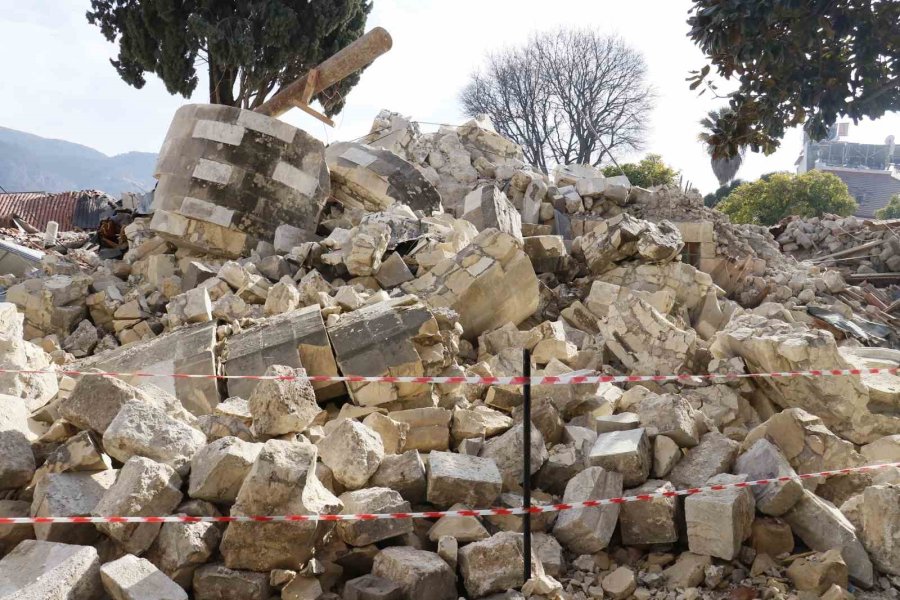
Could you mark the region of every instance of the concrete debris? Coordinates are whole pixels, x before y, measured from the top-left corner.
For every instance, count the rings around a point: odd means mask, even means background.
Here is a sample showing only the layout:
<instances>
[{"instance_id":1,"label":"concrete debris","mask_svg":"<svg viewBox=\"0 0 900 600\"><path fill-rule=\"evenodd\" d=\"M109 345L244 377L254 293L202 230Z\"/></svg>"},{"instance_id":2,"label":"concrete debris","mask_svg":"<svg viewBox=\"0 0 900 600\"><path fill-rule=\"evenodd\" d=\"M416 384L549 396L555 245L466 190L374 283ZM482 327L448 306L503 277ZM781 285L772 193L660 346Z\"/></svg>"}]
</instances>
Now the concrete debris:
<instances>
[{"instance_id":1,"label":"concrete debris","mask_svg":"<svg viewBox=\"0 0 900 600\"><path fill-rule=\"evenodd\" d=\"M478 120L424 134L412 120L383 110L362 141L329 145L281 121L228 106L187 105L177 112L160 154L153 216L124 212L120 249L99 248L84 235L60 236L56 247L44 248L42 233L0 233L45 253L38 267L25 275L0 274L0 371L0 419L0 516L168 515L207 516L343 514L500 508L500 515L331 522L34 524L0 525L0 598L194 597L203 600L401 600L475 598L698 600L715 597L785 599L895 596L900 581L897 468L791 481L795 475L900 460L900 358L896 287L884 287L900 269L900 245L887 225L853 218L791 219L771 229L731 223L694 192L666 186L644 189L589 165L561 165L547 175L525 163L522 149ZM525 349L534 376L683 375L673 380L532 386L531 440L525 440L523 386L479 383L363 382L353 376L518 377ZM523 479L530 476L532 505L661 493L645 501L531 514L534 578L522 581L524 516L502 513L524 505ZM880 368L882 372L830 377L734 377L758 372ZM676 490L762 478L789 478L771 485L667 497ZM306 381L305 376L347 376L348 382ZM531 473L522 472L525 443L531 446Z\"/></svg>"}]
</instances>

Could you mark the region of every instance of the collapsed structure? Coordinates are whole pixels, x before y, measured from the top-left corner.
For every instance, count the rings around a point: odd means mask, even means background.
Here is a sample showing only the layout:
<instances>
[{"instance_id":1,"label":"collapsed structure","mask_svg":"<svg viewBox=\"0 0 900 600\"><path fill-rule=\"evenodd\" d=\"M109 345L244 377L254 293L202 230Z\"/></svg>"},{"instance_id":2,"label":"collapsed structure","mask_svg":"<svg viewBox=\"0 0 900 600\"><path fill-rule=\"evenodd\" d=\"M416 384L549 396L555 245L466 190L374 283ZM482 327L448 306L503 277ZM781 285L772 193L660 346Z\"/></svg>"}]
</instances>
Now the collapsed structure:
<instances>
[{"instance_id":1,"label":"collapsed structure","mask_svg":"<svg viewBox=\"0 0 900 600\"><path fill-rule=\"evenodd\" d=\"M719 374L898 365L900 358L882 292L848 286L839 273L787 258L764 228L732 225L693 194L673 188L640 189L589 166L568 165L547 176L525 165L520 148L477 121L427 134L398 114L381 112L364 143L323 145L279 120L229 107L187 106L178 111L160 156L155 213L124 227L129 249L121 259L103 259L86 249L45 256L39 278L4 277L8 302L0 305L0 368L13 370L0 376L0 516L308 515L523 506L522 477L532 477L536 504L606 498L900 461L900 378L889 373L837 378L682 379L671 383L544 385L533 388L532 438L525 441L521 388L505 385L306 381L292 375L505 376L521 374L523 348L531 351L533 374ZM137 523L0 525L0 598L181 598L243 600L524 598L694 598L727 593L735 598L850 597L850 581L860 597L895 597L900 589L900 472L894 467L873 472L534 515L533 580L523 581L522 517L510 515L309 523ZM266 380L168 377L173 374L284 376ZM53 371L115 371L120 377L57 375ZM532 473L523 473L522 448L531 445Z\"/></svg>"}]
</instances>

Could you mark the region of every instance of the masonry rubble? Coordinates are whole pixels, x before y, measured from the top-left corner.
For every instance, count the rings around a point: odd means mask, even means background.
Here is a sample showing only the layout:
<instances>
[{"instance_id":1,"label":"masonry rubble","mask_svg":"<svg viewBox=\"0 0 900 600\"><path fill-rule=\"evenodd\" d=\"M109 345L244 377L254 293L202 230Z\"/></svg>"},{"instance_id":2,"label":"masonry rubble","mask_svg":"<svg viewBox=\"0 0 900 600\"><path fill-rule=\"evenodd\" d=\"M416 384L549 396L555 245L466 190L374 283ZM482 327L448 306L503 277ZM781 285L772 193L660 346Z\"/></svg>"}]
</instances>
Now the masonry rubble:
<instances>
[{"instance_id":1,"label":"masonry rubble","mask_svg":"<svg viewBox=\"0 0 900 600\"><path fill-rule=\"evenodd\" d=\"M0 370L0 415L0 516L326 515L521 507L523 475L532 477L532 503L577 502L900 461L900 377L887 372L846 377L734 378L735 373L900 366L892 289L855 284L852 275L890 270L891 229L868 226L864 244L878 240L879 257L858 260L853 274L798 260L849 250L845 232L862 233L853 219L795 220L774 231L732 224L693 193L667 187L641 189L588 165L565 165L546 175L524 163L522 150L478 120L424 134L416 122L384 110L361 141L328 146L284 122L239 109L192 105L177 112L159 160L156 210L124 228L130 246L118 259L89 246L64 253L51 249L29 278L1 275L7 301L0 304ZM690 600L700 598L896 598L900 593L900 469L885 470L532 515L533 555L524 558L521 515L307 523L141 523L0 525L0 598L17 597L379 600L482 598ZM526 350L531 351L533 375L686 375L677 381L533 386L531 440L525 439L520 385L305 381L302 376L517 376ZM532 473L523 474L522 451L531 445ZM119 376L75 375L72 371L119 372ZM525 559L533 563L531 581L521 578Z\"/></svg>"}]
</instances>

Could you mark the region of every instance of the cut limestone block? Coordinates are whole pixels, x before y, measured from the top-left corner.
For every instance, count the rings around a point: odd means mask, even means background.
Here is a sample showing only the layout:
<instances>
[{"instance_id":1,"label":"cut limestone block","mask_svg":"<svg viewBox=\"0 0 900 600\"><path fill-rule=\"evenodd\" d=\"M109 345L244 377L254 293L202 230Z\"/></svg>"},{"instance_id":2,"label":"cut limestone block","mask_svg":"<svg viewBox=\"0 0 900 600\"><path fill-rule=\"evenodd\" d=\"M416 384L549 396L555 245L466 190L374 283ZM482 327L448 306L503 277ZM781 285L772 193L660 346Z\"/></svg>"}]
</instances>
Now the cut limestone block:
<instances>
[{"instance_id":1,"label":"cut limestone block","mask_svg":"<svg viewBox=\"0 0 900 600\"><path fill-rule=\"evenodd\" d=\"M132 457L123 465L115 482L104 494L92 512L92 516L158 516L170 514L181 500L181 479L171 467L143 457ZM128 552L138 555L148 549L158 534L161 523L101 523L96 526L102 533L116 541Z\"/></svg>"},{"instance_id":2,"label":"cut limestone block","mask_svg":"<svg viewBox=\"0 0 900 600\"><path fill-rule=\"evenodd\" d=\"M209 564L201 567L195 572L193 580L193 590L195 600L269 600L272 590L269 581L269 574L256 572L230 569L221 564Z\"/></svg>"},{"instance_id":3,"label":"cut limestone block","mask_svg":"<svg viewBox=\"0 0 900 600\"><path fill-rule=\"evenodd\" d=\"M521 489L523 477L523 469L522 458L525 440L524 428L522 424L518 424L501 435L486 441L480 452L480 457L492 459L500 471L505 490L516 490ZM531 475L537 472L546 460L548 455L541 432L534 426L531 432Z\"/></svg>"},{"instance_id":4,"label":"cut limestone block","mask_svg":"<svg viewBox=\"0 0 900 600\"><path fill-rule=\"evenodd\" d=\"M807 557L800 558L794 561L787 570L787 574L791 579L797 590L811 592L822 595L834 584L846 589L848 585L848 571L847 566L842 557L839 549L833 549L826 552L813 554Z\"/></svg>"},{"instance_id":5,"label":"cut limestone block","mask_svg":"<svg viewBox=\"0 0 900 600\"><path fill-rule=\"evenodd\" d=\"M191 463L190 482L188 493L189 497L201 499L216 503L233 503L245 478L263 447L262 443L250 443L231 436L221 438L201 448L194 456Z\"/></svg>"},{"instance_id":6,"label":"cut limestone block","mask_svg":"<svg viewBox=\"0 0 900 600\"><path fill-rule=\"evenodd\" d=\"M501 592L511 588L520 588L524 583L523 575L524 563L524 545L522 533L500 532L487 539L465 545L459 552L459 566L465 588L472 598L479 598L492 593ZM532 555L531 559L536 574L541 574L542 569L539 561L535 560Z\"/></svg>"},{"instance_id":7,"label":"cut limestone block","mask_svg":"<svg viewBox=\"0 0 900 600\"><path fill-rule=\"evenodd\" d=\"M619 518L622 542L626 545L665 544L678 541L678 500L674 497L663 497L645 501L622 504ZM623 495L630 496L671 492L676 490L668 481L649 480L639 487L625 490Z\"/></svg>"},{"instance_id":8,"label":"cut limestone block","mask_svg":"<svg viewBox=\"0 0 900 600\"><path fill-rule=\"evenodd\" d=\"M323 144L308 134L280 120L236 107L211 104L185 105L176 112L159 155L155 175L159 181L154 196L155 212L150 226L152 230L174 244L203 252L235 257L248 254L262 240L271 242L276 227L284 222L301 226L312 237L316 229L321 208L330 192L330 181Z\"/></svg>"},{"instance_id":9,"label":"cut limestone block","mask_svg":"<svg viewBox=\"0 0 900 600\"><path fill-rule=\"evenodd\" d=\"M410 450L398 455L385 455L378 469L369 480L367 485L377 487L385 487L399 492L402 497L412 503L417 504L425 501L427 489L426 469L418 450Z\"/></svg>"},{"instance_id":10,"label":"cut limestone block","mask_svg":"<svg viewBox=\"0 0 900 600\"><path fill-rule=\"evenodd\" d=\"M704 435L700 444L689 451L675 466L669 474L669 480L679 489L703 486L713 476L730 471L739 450L740 444L719 433L712 432Z\"/></svg>"},{"instance_id":11,"label":"cut limestone block","mask_svg":"<svg viewBox=\"0 0 900 600\"><path fill-rule=\"evenodd\" d=\"M295 369L304 368L309 375L322 376L334 376L338 374L337 366L319 306L313 305L272 317L257 325L229 337L225 343L222 360L226 375L262 375L271 364L284 365ZM247 379L229 379L227 383L229 396L250 398L258 382ZM318 400L326 400L345 393L344 383L316 382L313 384Z\"/></svg>"},{"instance_id":12,"label":"cut limestone block","mask_svg":"<svg viewBox=\"0 0 900 600\"><path fill-rule=\"evenodd\" d=\"M331 176L333 196L348 208L363 209L368 212L382 212L397 204L403 204L414 210L420 210L428 214L441 211L441 196L417 167L390 151L354 142L340 142L329 145L325 154Z\"/></svg>"},{"instance_id":13,"label":"cut limestone block","mask_svg":"<svg viewBox=\"0 0 900 600\"><path fill-rule=\"evenodd\" d=\"M33 478L36 468L34 456L30 442L22 432L15 430L0 431L0 490L21 488L27 485Z\"/></svg>"},{"instance_id":14,"label":"cut limestone block","mask_svg":"<svg viewBox=\"0 0 900 600\"><path fill-rule=\"evenodd\" d=\"M455 575L447 563L437 554L409 547L399 546L383 549L374 559L372 574L398 584L402 590L404 600L457 600Z\"/></svg>"},{"instance_id":15,"label":"cut limestone block","mask_svg":"<svg viewBox=\"0 0 900 600\"><path fill-rule=\"evenodd\" d=\"M734 473L747 475L749 480L770 479L786 476L791 477L797 477L796 473L779 449L766 439L759 439L748 450L737 458L734 468ZM752 490L756 499L756 507L762 513L773 516L780 516L792 508L802 495L802 485L796 480L760 486L755 486Z\"/></svg>"},{"instance_id":16,"label":"cut limestone block","mask_svg":"<svg viewBox=\"0 0 900 600\"><path fill-rule=\"evenodd\" d=\"M856 529L836 507L827 501L804 489L803 497L781 518L789 524L794 534L810 548L823 553L832 548L840 548L851 577L865 587L871 586L874 582L873 566L867 553L857 534Z\"/></svg>"},{"instance_id":17,"label":"cut limestone block","mask_svg":"<svg viewBox=\"0 0 900 600\"><path fill-rule=\"evenodd\" d=\"M754 517L755 504L752 492L746 488L729 488L724 490L705 492L688 496L685 500L685 516L690 551L697 554L713 556L731 561L738 553L744 540L749 538ZM706 485L729 484L748 480L746 476L740 476L721 474L710 479Z\"/></svg>"},{"instance_id":18,"label":"cut limestone block","mask_svg":"<svg viewBox=\"0 0 900 600\"><path fill-rule=\"evenodd\" d=\"M411 519L378 519L374 520L340 521L337 525L337 533L344 542L352 546L363 546L413 532L413 523ZM405 513L411 510L410 503L402 498L398 492L385 488L371 487L365 489L347 492L338 497L344 505L343 514Z\"/></svg>"},{"instance_id":19,"label":"cut limestone block","mask_svg":"<svg viewBox=\"0 0 900 600\"><path fill-rule=\"evenodd\" d=\"M317 443L322 462L332 470L335 479L342 485L350 490L362 488L372 475L377 471L384 456L384 449L381 439L374 431L357 421L350 419L344 419L325 437Z\"/></svg>"},{"instance_id":20,"label":"cut limestone block","mask_svg":"<svg viewBox=\"0 0 900 600\"><path fill-rule=\"evenodd\" d=\"M118 472L114 470L92 472L49 473L37 485L34 490L30 516L39 517L61 517L90 516L103 496L115 481ZM36 523L34 527L35 537L40 540L61 542L86 545L93 543L98 535L96 528L77 524L53 523Z\"/></svg>"},{"instance_id":21,"label":"cut limestone block","mask_svg":"<svg viewBox=\"0 0 900 600\"><path fill-rule=\"evenodd\" d=\"M210 560L218 547L221 537L221 533L218 524L205 522L181 523L164 523L154 543L144 556L170 578L183 588L189 589L195 571Z\"/></svg>"},{"instance_id":22,"label":"cut limestone block","mask_svg":"<svg viewBox=\"0 0 900 600\"><path fill-rule=\"evenodd\" d=\"M426 376L426 357L437 348L439 356L442 342L438 324L430 310L414 297L406 296L373 304L349 313L328 329L338 365L344 375L381 376ZM371 406L407 399L427 393L431 386L427 384L403 383L352 383L348 384L351 397L359 406Z\"/></svg>"},{"instance_id":23,"label":"cut limestone block","mask_svg":"<svg viewBox=\"0 0 900 600\"><path fill-rule=\"evenodd\" d=\"M14 549L21 541L35 538L33 525L29 523L23 523L19 524L12 524L0 525L0 557L4 556ZM0 500L0 517L30 517L30 507L29 502L13 500Z\"/></svg>"},{"instance_id":24,"label":"cut limestone block","mask_svg":"<svg viewBox=\"0 0 900 600\"><path fill-rule=\"evenodd\" d=\"M427 472L427 502L443 508L448 508L452 505L460 503L473 507L490 507L500 494L502 486L501 475L493 459L446 452L432 452L429 456Z\"/></svg>"},{"instance_id":25,"label":"cut limestone block","mask_svg":"<svg viewBox=\"0 0 900 600\"><path fill-rule=\"evenodd\" d=\"M861 538L874 563L881 571L894 575L900 575L900 485L874 485L865 489L861 507L862 525Z\"/></svg>"},{"instance_id":26,"label":"cut limestone block","mask_svg":"<svg viewBox=\"0 0 900 600\"><path fill-rule=\"evenodd\" d=\"M430 305L437 307L449 307L458 313L465 339L475 339L481 334L510 322L517 325L533 314L539 303L538 282L528 256L521 250L521 242L510 235L493 229L486 229L454 257L444 259L412 281L403 284L402 288L405 292L423 297Z\"/></svg>"},{"instance_id":27,"label":"cut limestone block","mask_svg":"<svg viewBox=\"0 0 900 600\"><path fill-rule=\"evenodd\" d=\"M343 600L402 600L402 589L398 584L383 578L368 574L351 580L346 582L343 592Z\"/></svg>"},{"instance_id":28,"label":"cut limestone block","mask_svg":"<svg viewBox=\"0 0 900 600\"><path fill-rule=\"evenodd\" d=\"M10 553L0 560L0 598L31 600L92 600L102 598L104 594L100 578L100 563L97 551L93 547L32 540L24 540Z\"/></svg>"},{"instance_id":29,"label":"cut limestone block","mask_svg":"<svg viewBox=\"0 0 900 600\"><path fill-rule=\"evenodd\" d=\"M575 554L591 554L604 549L608 544L616 526L620 510L618 504L570 510L560 512L552 532L562 545ZM588 500L622 496L622 475L607 471L600 467L589 467L572 478L566 486L563 502L576 502Z\"/></svg>"},{"instance_id":30,"label":"cut limestone block","mask_svg":"<svg viewBox=\"0 0 900 600\"><path fill-rule=\"evenodd\" d=\"M309 381L301 379L289 379L295 377L302 377L306 375L306 371L276 364L269 366L264 375L270 377L282 377L286 379L269 379L258 382L249 398L249 407L253 420L253 430L256 435L263 438L302 432L309 426L321 411L316 401L315 391Z\"/></svg>"},{"instance_id":31,"label":"cut limestone block","mask_svg":"<svg viewBox=\"0 0 900 600\"><path fill-rule=\"evenodd\" d=\"M341 510L342 503L320 483L315 472L317 452L315 446L305 442L291 442L280 440L269 440L263 447L241 487L230 515L278 515L335 514ZM233 569L246 569L264 571L281 568L296 569L313 555L315 545L331 528L320 523L308 522L284 523L230 523L223 537L220 550L227 566Z\"/></svg>"},{"instance_id":32,"label":"cut limestone block","mask_svg":"<svg viewBox=\"0 0 900 600\"><path fill-rule=\"evenodd\" d=\"M623 475L623 484L627 487L635 487L645 482L649 476L652 461L651 454L651 445L644 428L622 431L615 431L599 434L587 457L587 462L592 466L599 466L611 471L615 471Z\"/></svg>"},{"instance_id":33,"label":"cut limestone block","mask_svg":"<svg viewBox=\"0 0 900 600\"><path fill-rule=\"evenodd\" d=\"M101 579L104 587L114 600L187 600L188 596L185 591L154 566L150 561L128 554L121 558L103 565L100 570Z\"/></svg>"},{"instance_id":34,"label":"cut limestone block","mask_svg":"<svg viewBox=\"0 0 900 600\"><path fill-rule=\"evenodd\" d=\"M463 201L463 208L461 218L474 224L479 231L489 228L493 228L517 238L522 239L521 222L521 217L519 213L503 192L494 185L485 185L477 188L468 194Z\"/></svg>"}]
</instances>

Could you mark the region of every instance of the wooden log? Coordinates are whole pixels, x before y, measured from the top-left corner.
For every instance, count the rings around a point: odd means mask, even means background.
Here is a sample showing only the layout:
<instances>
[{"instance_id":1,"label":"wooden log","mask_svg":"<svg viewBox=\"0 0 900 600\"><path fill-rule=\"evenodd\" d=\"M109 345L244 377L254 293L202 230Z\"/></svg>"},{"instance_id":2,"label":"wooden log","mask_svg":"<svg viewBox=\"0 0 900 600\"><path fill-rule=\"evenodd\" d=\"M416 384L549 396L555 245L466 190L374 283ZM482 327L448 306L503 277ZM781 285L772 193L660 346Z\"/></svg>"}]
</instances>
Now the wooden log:
<instances>
[{"instance_id":1,"label":"wooden log","mask_svg":"<svg viewBox=\"0 0 900 600\"><path fill-rule=\"evenodd\" d=\"M311 98L368 65L392 47L392 40L390 35L384 28L376 27L330 57L315 68L314 84L308 86L309 73L304 75L285 87L266 102L255 109L255 111L269 116L276 117L301 104L306 106Z\"/></svg>"}]
</instances>

